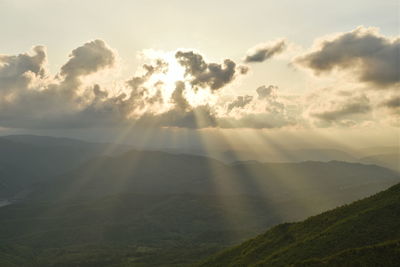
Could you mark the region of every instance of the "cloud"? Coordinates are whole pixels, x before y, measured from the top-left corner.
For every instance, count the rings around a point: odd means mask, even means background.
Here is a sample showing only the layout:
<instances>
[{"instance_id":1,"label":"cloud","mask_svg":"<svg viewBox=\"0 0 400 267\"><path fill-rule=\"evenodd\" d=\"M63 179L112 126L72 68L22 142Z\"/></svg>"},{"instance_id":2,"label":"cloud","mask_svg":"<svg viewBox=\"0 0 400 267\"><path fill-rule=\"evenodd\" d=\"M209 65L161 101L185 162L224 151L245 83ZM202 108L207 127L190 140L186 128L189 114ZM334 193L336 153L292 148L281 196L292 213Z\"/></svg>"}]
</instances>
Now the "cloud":
<instances>
[{"instance_id":1,"label":"cloud","mask_svg":"<svg viewBox=\"0 0 400 267\"><path fill-rule=\"evenodd\" d=\"M313 70L316 74L327 73L335 69L344 70L356 75L357 79L361 82L369 83L377 87L382 88L400 84L400 38L388 38L379 34L378 30L374 28L366 28L361 26L352 31L339 34L332 38L322 39L314 50L306 54L295 59L295 62L305 67Z\"/></svg>"},{"instance_id":2,"label":"cloud","mask_svg":"<svg viewBox=\"0 0 400 267\"><path fill-rule=\"evenodd\" d=\"M388 98L379 104L379 107L381 107L385 108L387 113L386 116L387 116L390 123L396 126L400 126L400 95L393 95Z\"/></svg>"},{"instance_id":3,"label":"cloud","mask_svg":"<svg viewBox=\"0 0 400 267\"><path fill-rule=\"evenodd\" d=\"M39 77L43 78L46 74L45 63L46 65L46 51L45 47L41 46L35 46L33 49L33 54L26 53L17 55L16 56L0 55L0 92L4 93L6 92L10 92L14 90L19 90L22 88L27 88L34 78Z\"/></svg>"},{"instance_id":4,"label":"cloud","mask_svg":"<svg viewBox=\"0 0 400 267\"><path fill-rule=\"evenodd\" d=\"M283 94L276 85L262 85L253 92L243 95L224 95L221 88L233 82L236 76L247 73L248 67L238 66L228 58L223 64L207 63L202 55L191 52L169 52L168 57L149 57L136 74L128 79L113 81L114 86L104 82L101 75L104 70L115 66L116 54L103 40L95 40L86 43L72 51L67 61L56 75L51 75L47 68L47 59L45 46L35 46L31 52L17 55L0 55L0 127L19 128L65 129L106 127L111 128L139 126L147 127L212 128L277 128L289 126L306 127L310 125L318 127L352 126L362 122L374 120L373 116L399 115L399 98L396 93L387 98L383 95L381 101L377 96L378 92L383 94L390 91L325 90L315 92L307 98ZM176 77L175 69L177 65L180 69L180 74ZM85 79L85 76L93 74L95 79ZM211 90L198 90L202 88Z\"/></svg>"},{"instance_id":5,"label":"cloud","mask_svg":"<svg viewBox=\"0 0 400 267\"><path fill-rule=\"evenodd\" d=\"M364 95L363 97L350 99L344 103L340 104L334 109L328 110L321 112L317 113L313 113L313 116L326 121L334 121L350 115L359 114L363 114L371 111L371 106L370 106L368 98L367 99Z\"/></svg>"},{"instance_id":6,"label":"cloud","mask_svg":"<svg viewBox=\"0 0 400 267\"><path fill-rule=\"evenodd\" d=\"M17 128L65 129L74 128L111 127L127 127L131 125L139 125L149 127L178 127L193 128L216 127L214 112L210 106L206 105L192 107L185 97L185 85L184 81L178 81L169 101L165 101L167 97L160 92L165 85L161 82L154 80L153 88L148 87L150 81L154 75L165 73L169 66L164 60L157 59L151 64L142 65L144 72L140 75L134 76L121 84L125 88L119 93L111 95L111 90L97 83L91 84L80 78L113 66L115 62L115 53L101 40L96 40L87 43L73 50L68 61L63 65L59 74L53 77L47 76L45 65L47 61L44 47L36 47L32 54L23 54L16 56L1 56L2 62L0 68L1 78L7 79L8 84L1 83L5 88L0 91L0 123L1 127ZM32 84L36 77L40 82Z\"/></svg>"},{"instance_id":7,"label":"cloud","mask_svg":"<svg viewBox=\"0 0 400 267\"><path fill-rule=\"evenodd\" d=\"M265 128L270 129L298 125L300 121L299 115L302 113L298 111L298 103L290 101L279 96L278 91L278 87L273 85L267 86L264 85L256 88L257 98L248 95L244 96L239 96L233 101L228 104L228 116L221 116L217 117L218 126L222 128L252 128L261 129ZM229 113L235 108L237 108L236 112L232 115Z\"/></svg>"},{"instance_id":8,"label":"cloud","mask_svg":"<svg viewBox=\"0 0 400 267\"><path fill-rule=\"evenodd\" d=\"M112 66L115 61L115 56L112 50L107 46L103 40L94 40L83 45L73 50L67 63L61 67L61 75L65 76L67 80L68 79L76 78L80 76L87 75L98 71L103 68Z\"/></svg>"},{"instance_id":9,"label":"cloud","mask_svg":"<svg viewBox=\"0 0 400 267\"><path fill-rule=\"evenodd\" d=\"M240 65L239 67L238 65L238 70L240 74L244 75L248 73L249 69L249 67Z\"/></svg>"},{"instance_id":10,"label":"cloud","mask_svg":"<svg viewBox=\"0 0 400 267\"><path fill-rule=\"evenodd\" d=\"M312 96L307 99L308 108L307 112L310 117L317 119L316 125L324 127L333 125L348 126L353 126L366 120L371 120L372 118L370 113L373 109L373 105L371 104L370 100L365 94L354 91L347 91L347 92L325 89L313 94Z\"/></svg>"},{"instance_id":11,"label":"cloud","mask_svg":"<svg viewBox=\"0 0 400 267\"><path fill-rule=\"evenodd\" d=\"M165 112L157 114L151 113L146 113L137 120L136 125L158 127L197 128L227 128L231 129L236 128L241 128L270 129L298 125L298 120L297 116L301 113L296 110L291 110L286 107L284 103L280 100L276 91L278 88L275 86L261 86L267 88L274 88L268 96L255 102L255 98L249 95L239 96L234 100L228 103L227 109L228 113L223 115L218 113L215 106L206 105L202 105L194 107L189 105L184 95L186 89L183 82L178 82L171 98L171 102L174 104L173 108ZM229 112L236 108L241 110L240 114L231 115ZM259 110L254 110L255 107L263 107ZM254 104L254 107L249 107L250 103Z\"/></svg>"},{"instance_id":12,"label":"cloud","mask_svg":"<svg viewBox=\"0 0 400 267\"><path fill-rule=\"evenodd\" d=\"M185 52L181 51L177 51L175 56L178 61L186 70L185 76L191 76L190 84L195 87L209 88L212 90L217 90L225 86L234 80L236 73L242 74L246 74L249 68L242 66L236 67L236 63L229 59L224 60L223 64L211 63L206 63L203 58L203 56L192 51Z\"/></svg>"},{"instance_id":13,"label":"cloud","mask_svg":"<svg viewBox=\"0 0 400 267\"><path fill-rule=\"evenodd\" d=\"M382 106L393 109L400 108L400 96L393 96L393 97L381 103Z\"/></svg>"},{"instance_id":14,"label":"cloud","mask_svg":"<svg viewBox=\"0 0 400 267\"><path fill-rule=\"evenodd\" d=\"M176 107L160 114L148 113L143 114L136 122L135 125L149 127L171 127L182 128L199 129L204 128L217 127L217 119L212 109L209 105L201 105L203 106L192 107L186 110Z\"/></svg>"},{"instance_id":15,"label":"cloud","mask_svg":"<svg viewBox=\"0 0 400 267\"><path fill-rule=\"evenodd\" d=\"M98 39L86 43L83 45L73 50L67 63L62 66L60 74L64 77L64 82L69 89L75 90L79 87L80 83L79 78L90 74L95 73L102 69L113 66L115 62L116 57L114 52L107 46L103 40Z\"/></svg>"},{"instance_id":16,"label":"cloud","mask_svg":"<svg viewBox=\"0 0 400 267\"><path fill-rule=\"evenodd\" d=\"M168 68L168 64L164 61L160 59L157 59L154 65L148 64L144 64L143 67L144 71L145 69L145 73L141 76L135 76L129 80L128 79L127 83L131 88L136 89L143 85L146 81L148 81L153 74L160 73L160 72L164 73L166 72Z\"/></svg>"},{"instance_id":17,"label":"cloud","mask_svg":"<svg viewBox=\"0 0 400 267\"><path fill-rule=\"evenodd\" d=\"M272 85L266 86L265 85L258 87L256 90L258 97L259 100L266 104L265 110L271 113L277 114L284 113L286 112L286 108L284 103L279 99L278 94L278 86Z\"/></svg>"},{"instance_id":18,"label":"cloud","mask_svg":"<svg viewBox=\"0 0 400 267\"><path fill-rule=\"evenodd\" d=\"M275 94L278 89L278 87L273 85L267 86L264 85L257 88L256 91L258 95L258 99L265 99Z\"/></svg>"},{"instance_id":19,"label":"cloud","mask_svg":"<svg viewBox=\"0 0 400 267\"><path fill-rule=\"evenodd\" d=\"M232 109L237 108L243 108L250 103L253 99L253 97L249 95L244 95L246 96L238 96L235 100L228 104L227 110L229 113Z\"/></svg>"},{"instance_id":20,"label":"cloud","mask_svg":"<svg viewBox=\"0 0 400 267\"><path fill-rule=\"evenodd\" d=\"M194 107L190 105L185 96L186 87L183 81L177 82L170 101L173 105L171 109L161 113L147 112L137 118L135 125L150 127L170 127L199 129L204 128L254 128L258 129L269 128L279 128L298 124L298 116L300 112L288 109L284 103L279 99L276 86L261 86L267 88L272 88L271 93L267 96L254 102L255 98L249 95L239 96L234 100L228 103L227 109L228 113L234 109L240 109L240 114L231 115L227 114L222 115L217 112L217 106L212 106L208 104ZM259 110L252 110L255 107L263 107ZM248 107L253 102L254 107Z\"/></svg>"},{"instance_id":21,"label":"cloud","mask_svg":"<svg viewBox=\"0 0 400 267\"><path fill-rule=\"evenodd\" d=\"M286 49L287 45L285 40L280 39L276 41L259 44L252 48L248 50L245 57L244 62L248 63L259 62L263 62L267 60L276 55L281 53Z\"/></svg>"},{"instance_id":22,"label":"cloud","mask_svg":"<svg viewBox=\"0 0 400 267\"><path fill-rule=\"evenodd\" d=\"M278 114L268 113L262 112L264 113L249 113L242 116L238 118L232 117L224 117L218 118L218 126L221 128L245 128L262 129L266 129L281 128L287 126L293 126L297 124L296 120L287 117L283 114Z\"/></svg>"},{"instance_id":23,"label":"cloud","mask_svg":"<svg viewBox=\"0 0 400 267\"><path fill-rule=\"evenodd\" d=\"M86 86L79 95L76 91L81 84L80 77L94 73L113 65L115 61L115 53L101 40L96 40L87 43L73 50L68 61L62 67L59 75L52 77L47 73L46 68L47 58L44 46L38 46L33 49L34 54L22 54L15 56L1 56L0 73L0 84L5 87L0 92L0 124L5 127L24 128L62 128L91 127L99 123L112 124L121 119L123 106L121 106L123 96L110 97L107 91L103 89L97 84Z\"/></svg>"},{"instance_id":24,"label":"cloud","mask_svg":"<svg viewBox=\"0 0 400 267\"><path fill-rule=\"evenodd\" d=\"M152 64L143 64L144 74L133 77L124 83L129 86L130 92L128 99L125 99L125 94L120 96L124 99L123 103L127 114L128 115L136 110L142 110L147 109L147 105L153 105L159 103L163 103L164 100L162 96L161 91L158 87L164 85L160 81L155 84L156 89L153 95L150 91L149 88L145 87L145 83L149 81L153 75L160 73L164 73L168 68L168 64L162 60L158 59Z\"/></svg>"},{"instance_id":25,"label":"cloud","mask_svg":"<svg viewBox=\"0 0 400 267\"><path fill-rule=\"evenodd\" d=\"M184 82L180 81L179 81L177 82L176 83L176 87L172 94L171 98L171 102L175 104L175 107L179 109L184 111L190 108L190 105L187 100L184 96L183 94L185 90L185 86Z\"/></svg>"}]
</instances>

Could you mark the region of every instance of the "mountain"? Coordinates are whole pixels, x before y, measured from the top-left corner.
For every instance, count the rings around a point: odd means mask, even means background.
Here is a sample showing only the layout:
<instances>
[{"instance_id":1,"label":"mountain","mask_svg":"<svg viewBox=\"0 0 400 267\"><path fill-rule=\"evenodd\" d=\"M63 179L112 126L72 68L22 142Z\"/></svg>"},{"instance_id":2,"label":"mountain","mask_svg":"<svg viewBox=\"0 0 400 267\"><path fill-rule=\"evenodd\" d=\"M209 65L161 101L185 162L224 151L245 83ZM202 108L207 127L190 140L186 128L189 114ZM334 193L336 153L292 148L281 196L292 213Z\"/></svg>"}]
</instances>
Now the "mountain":
<instances>
[{"instance_id":1,"label":"mountain","mask_svg":"<svg viewBox=\"0 0 400 267\"><path fill-rule=\"evenodd\" d=\"M394 146L384 146L368 147L360 149L354 152L357 154L361 157L365 157L373 155L388 154L399 154L400 152L400 146L398 145Z\"/></svg>"},{"instance_id":2,"label":"mountain","mask_svg":"<svg viewBox=\"0 0 400 267\"><path fill-rule=\"evenodd\" d=\"M400 183L388 189L370 197L309 218L303 222L281 224L260 235L237 246L223 251L203 262L200 266L398 266L400 259Z\"/></svg>"},{"instance_id":3,"label":"mountain","mask_svg":"<svg viewBox=\"0 0 400 267\"><path fill-rule=\"evenodd\" d=\"M208 158L190 155L177 155L161 152L133 150L114 157L100 157L92 159L83 164L79 167L60 176L52 182L47 183L38 188L36 195L38 198L57 199L91 199L111 195L131 193L150 194L202 194L225 195L249 195L263 198L267 201L280 202L294 201L302 204L317 213L330 208L359 199L387 188L399 181L399 174L379 166L334 161L330 162L272 163L242 162L230 165Z\"/></svg>"},{"instance_id":4,"label":"mountain","mask_svg":"<svg viewBox=\"0 0 400 267\"><path fill-rule=\"evenodd\" d=\"M186 154L204 156L213 158L226 163L234 163L246 161L269 162L293 162L316 161L325 162L334 161L357 162L367 164L373 164L394 170L400 173L400 151L398 147L371 147L362 149L345 151L337 149L283 149L279 151L270 151L266 149L259 151L258 148L254 150L225 150L211 149L207 150L193 149L182 150ZM174 154L182 154L182 151L174 149L163 149L162 151Z\"/></svg>"},{"instance_id":5,"label":"mountain","mask_svg":"<svg viewBox=\"0 0 400 267\"><path fill-rule=\"evenodd\" d=\"M71 147L78 146L82 146L95 145L95 143L91 143L76 139L74 139L62 137L40 136L36 135L26 135L20 134L22 135L13 135L3 136L0 138L20 143L34 145L47 146L45 147L62 146L67 146Z\"/></svg>"},{"instance_id":6,"label":"mountain","mask_svg":"<svg viewBox=\"0 0 400 267\"><path fill-rule=\"evenodd\" d=\"M38 136L26 135L16 135L14 136L6 136L0 137L0 199L13 197L19 194L32 190L32 186L42 183L77 167L89 159L101 155L114 155L126 151L130 147L85 142L72 139Z\"/></svg>"},{"instance_id":7,"label":"mountain","mask_svg":"<svg viewBox=\"0 0 400 267\"><path fill-rule=\"evenodd\" d=\"M338 161L357 162L359 158L350 153L336 149L282 149L279 151L271 151L267 148L263 149L255 148L252 150L244 150L246 149L236 150L206 149L184 149L183 152L187 154L211 157L226 163L230 163L242 161L251 161L256 160L260 162L291 162L314 161L321 161L325 162L332 161ZM177 154L181 154L182 150L170 149L164 149L161 151Z\"/></svg>"},{"instance_id":8,"label":"mountain","mask_svg":"<svg viewBox=\"0 0 400 267\"><path fill-rule=\"evenodd\" d=\"M393 154L385 154L373 155L366 157L361 158L360 161L367 164L375 164L381 166L400 172L400 153L395 153Z\"/></svg>"}]
</instances>

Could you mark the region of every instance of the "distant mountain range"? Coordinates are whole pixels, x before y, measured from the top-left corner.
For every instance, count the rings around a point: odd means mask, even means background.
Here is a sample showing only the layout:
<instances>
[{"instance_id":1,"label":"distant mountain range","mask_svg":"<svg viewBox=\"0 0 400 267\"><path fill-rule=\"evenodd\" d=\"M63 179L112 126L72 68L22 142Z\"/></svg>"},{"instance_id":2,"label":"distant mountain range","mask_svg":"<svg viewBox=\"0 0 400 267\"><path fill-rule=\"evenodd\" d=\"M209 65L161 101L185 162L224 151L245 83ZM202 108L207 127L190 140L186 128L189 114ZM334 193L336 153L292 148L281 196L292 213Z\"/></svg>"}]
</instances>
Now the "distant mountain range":
<instances>
[{"instance_id":1,"label":"distant mountain range","mask_svg":"<svg viewBox=\"0 0 400 267\"><path fill-rule=\"evenodd\" d=\"M339 149L325 148L303 149L283 149L279 151L268 151L268 149L260 150L261 148L258 147L254 149L244 150L239 150L195 149L177 150L179 149L162 149L162 151L176 154L180 154L184 153L188 154L211 157L226 163L231 163L243 161L274 162L292 162L315 161L320 161L324 162L335 161L356 162L368 164L373 164L385 167L400 172L400 147L373 147L360 149L356 150L352 149L348 151L343 151Z\"/></svg>"},{"instance_id":2,"label":"distant mountain range","mask_svg":"<svg viewBox=\"0 0 400 267\"><path fill-rule=\"evenodd\" d=\"M396 171L400 173L400 154L398 153L395 153L391 154L381 154L364 157L360 159L360 162L368 164L373 164L385 167Z\"/></svg>"}]
</instances>

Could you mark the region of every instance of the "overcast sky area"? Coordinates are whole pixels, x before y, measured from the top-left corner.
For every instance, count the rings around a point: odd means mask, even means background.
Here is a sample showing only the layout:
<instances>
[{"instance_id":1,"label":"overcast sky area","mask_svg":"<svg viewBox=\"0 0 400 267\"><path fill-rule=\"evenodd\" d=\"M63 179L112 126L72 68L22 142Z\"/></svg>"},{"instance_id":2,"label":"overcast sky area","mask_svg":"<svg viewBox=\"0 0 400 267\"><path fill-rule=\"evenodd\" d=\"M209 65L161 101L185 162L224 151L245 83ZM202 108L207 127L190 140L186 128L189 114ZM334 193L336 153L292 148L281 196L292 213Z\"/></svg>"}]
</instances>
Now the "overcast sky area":
<instances>
[{"instance_id":1,"label":"overcast sky area","mask_svg":"<svg viewBox=\"0 0 400 267\"><path fill-rule=\"evenodd\" d=\"M286 147L389 146L399 145L400 108L400 1L319 1L315 0L295 1L150 1L0 0L0 134L28 133L75 137L96 141L107 141L137 144L150 143L154 146L175 147L217 143L224 147L270 142Z\"/></svg>"}]
</instances>

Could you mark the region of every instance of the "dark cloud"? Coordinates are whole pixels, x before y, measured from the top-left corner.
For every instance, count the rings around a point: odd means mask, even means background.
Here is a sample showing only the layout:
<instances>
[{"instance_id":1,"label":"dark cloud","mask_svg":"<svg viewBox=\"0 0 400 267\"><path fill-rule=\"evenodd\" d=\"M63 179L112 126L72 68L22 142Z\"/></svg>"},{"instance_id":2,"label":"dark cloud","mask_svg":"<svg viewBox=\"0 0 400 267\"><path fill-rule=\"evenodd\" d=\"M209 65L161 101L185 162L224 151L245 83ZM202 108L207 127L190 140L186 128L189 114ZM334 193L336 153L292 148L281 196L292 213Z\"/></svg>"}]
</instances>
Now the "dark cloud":
<instances>
[{"instance_id":1,"label":"dark cloud","mask_svg":"<svg viewBox=\"0 0 400 267\"><path fill-rule=\"evenodd\" d=\"M333 123L337 122L339 123L343 120L347 120L354 119L354 115L362 115L368 113L372 111L372 107L370 101L368 97L364 95L357 96L351 97L339 102L335 102L330 106L327 109L314 112L310 115L328 123Z\"/></svg>"},{"instance_id":2,"label":"dark cloud","mask_svg":"<svg viewBox=\"0 0 400 267\"><path fill-rule=\"evenodd\" d=\"M93 88L93 92L95 96L96 99L106 99L108 96L108 92L104 90L102 90L98 84L95 84Z\"/></svg>"},{"instance_id":3,"label":"dark cloud","mask_svg":"<svg viewBox=\"0 0 400 267\"><path fill-rule=\"evenodd\" d=\"M286 49L287 45L285 40L279 40L272 43L268 43L260 44L252 48L248 51L244 60L244 61L248 63L257 62L263 62L277 54L281 53Z\"/></svg>"},{"instance_id":4,"label":"dark cloud","mask_svg":"<svg viewBox=\"0 0 400 267\"><path fill-rule=\"evenodd\" d=\"M232 109L237 108L243 108L249 104L253 99L253 97L248 95L244 96L238 96L235 100L228 104L227 110L229 113Z\"/></svg>"},{"instance_id":5,"label":"dark cloud","mask_svg":"<svg viewBox=\"0 0 400 267\"><path fill-rule=\"evenodd\" d=\"M400 108L400 96L395 96L391 98L383 102L382 102L381 106L382 106L393 109Z\"/></svg>"},{"instance_id":6,"label":"dark cloud","mask_svg":"<svg viewBox=\"0 0 400 267\"><path fill-rule=\"evenodd\" d=\"M323 40L317 49L307 54L296 59L296 63L311 69L317 74L325 72L329 72L334 69L349 70L357 75L359 81L370 83L378 87L387 87L400 83L400 38L390 39L378 34L376 30L362 27L359 27L353 31L341 34L332 39Z\"/></svg>"},{"instance_id":7,"label":"dark cloud","mask_svg":"<svg viewBox=\"0 0 400 267\"><path fill-rule=\"evenodd\" d=\"M240 74L244 75L248 73L249 69L249 67L240 65L239 67L238 65L238 70Z\"/></svg>"},{"instance_id":8,"label":"dark cloud","mask_svg":"<svg viewBox=\"0 0 400 267\"><path fill-rule=\"evenodd\" d=\"M171 96L171 100L175 105L176 108L184 111L190 108L190 105L187 100L184 96L183 94L185 90L185 86L184 82L180 81L178 81L177 83L176 81L176 86Z\"/></svg>"},{"instance_id":9,"label":"dark cloud","mask_svg":"<svg viewBox=\"0 0 400 267\"><path fill-rule=\"evenodd\" d=\"M392 119L394 125L400 126L400 95L394 95L379 104L380 107L384 107L388 111L390 119Z\"/></svg>"},{"instance_id":10,"label":"dark cloud","mask_svg":"<svg viewBox=\"0 0 400 267\"><path fill-rule=\"evenodd\" d=\"M201 55L197 54L192 51L184 52L178 51L175 56L180 64L185 67L186 71L185 75L191 77L191 81L192 86L196 87L209 88L212 90L217 90L223 87L233 81L237 72L241 74L247 74L248 68L243 66L239 66L236 70L236 63L229 59L224 60L224 64L210 63L206 63Z\"/></svg>"}]
</instances>

